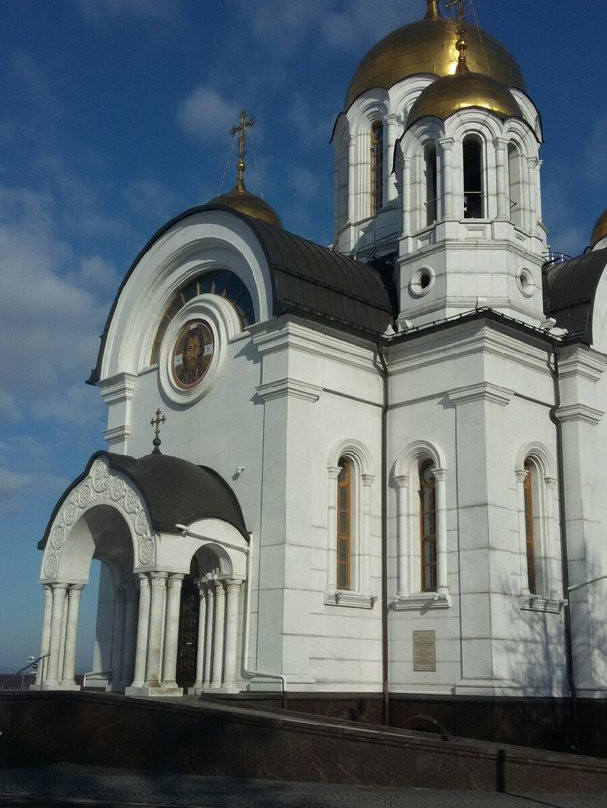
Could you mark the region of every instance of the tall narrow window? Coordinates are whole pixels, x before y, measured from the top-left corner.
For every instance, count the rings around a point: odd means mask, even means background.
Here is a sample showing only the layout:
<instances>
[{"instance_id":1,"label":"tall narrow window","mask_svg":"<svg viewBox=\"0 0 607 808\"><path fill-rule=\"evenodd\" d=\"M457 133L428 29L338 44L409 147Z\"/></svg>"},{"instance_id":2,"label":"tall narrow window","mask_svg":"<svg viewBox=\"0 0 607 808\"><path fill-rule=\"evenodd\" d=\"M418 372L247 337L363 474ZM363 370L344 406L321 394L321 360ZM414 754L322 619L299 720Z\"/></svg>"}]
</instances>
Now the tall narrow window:
<instances>
[{"instance_id":1,"label":"tall narrow window","mask_svg":"<svg viewBox=\"0 0 607 808\"><path fill-rule=\"evenodd\" d=\"M339 470L337 490L337 589L350 590L351 550L352 492L352 463L347 457L341 457L338 464Z\"/></svg>"},{"instance_id":2,"label":"tall narrow window","mask_svg":"<svg viewBox=\"0 0 607 808\"><path fill-rule=\"evenodd\" d=\"M421 550L421 591L436 591L437 587L436 497L436 484L432 468L432 460L427 460L419 468L420 486L420 528Z\"/></svg>"},{"instance_id":3,"label":"tall narrow window","mask_svg":"<svg viewBox=\"0 0 607 808\"><path fill-rule=\"evenodd\" d=\"M383 207L383 125L381 121L377 121L373 123L371 131L371 168L370 187L371 215L374 215Z\"/></svg>"},{"instance_id":4,"label":"tall narrow window","mask_svg":"<svg viewBox=\"0 0 607 808\"><path fill-rule=\"evenodd\" d=\"M433 143L428 143L424 150L425 196L426 218L426 226L432 225L437 219L437 161L436 148Z\"/></svg>"},{"instance_id":5,"label":"tall narrow window","mask_svg":"<svg viewBox=\"0 0 607 808\"><path fill-rule=\"evenodd\" d=\"M529 590L531 594L537 594L538 588L538 564L535 527L537 516L537 506L535 493L536 485L536 472L535 467L528 459L523 466L526 472L524 483L524 499L526 543L528 582Z\"/></svg>"},{"instance_id":6,"label":"tall narrow window","mask_svg":"<svg viewBox=\"0 0 607 808\"><path fill-rule=\"evenodd\" d=\"M482 144L478 138L470 136L464 139L463 146L463 168L464 190L464 218L483 218L482 152Z\"/></svg>"},{"instance_id":7,"label":"tall narrow window","mask_svg":"<svg viewBox=\"0 0 607 808\"><path fill-rule=\"evenodd\" d=\"M521 157L517 146L511 143L508 147L509 190L510 196L510 218L513 223L520 227L522 224L522 184Z\"/></svg>"}]
</instances>

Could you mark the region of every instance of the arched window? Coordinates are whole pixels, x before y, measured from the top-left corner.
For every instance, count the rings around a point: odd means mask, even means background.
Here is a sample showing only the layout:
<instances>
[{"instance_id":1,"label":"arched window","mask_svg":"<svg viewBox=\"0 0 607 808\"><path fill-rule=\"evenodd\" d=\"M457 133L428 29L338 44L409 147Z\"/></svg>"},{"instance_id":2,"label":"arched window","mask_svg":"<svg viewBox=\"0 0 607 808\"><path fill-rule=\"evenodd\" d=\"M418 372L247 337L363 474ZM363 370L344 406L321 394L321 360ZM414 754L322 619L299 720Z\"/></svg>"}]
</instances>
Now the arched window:
<instances>
[{"instance_id":1,"label":"arched window","mask_svg":"<svg viewBox=\"0 0 607 808\"><path fill-rule=\"evenodd\" d=\"M537 527L539 514L537 468L531 460L527 459L524 464L525 475L524 484L524 503L527 569L528 577L528 586L530 594L537 594L542 572L538 552L538 544L540 537Z\"/></svg>"},{"instance_id":2,"label":"arched window","mask_svg":"<svg viewBox=\"0 0 607 808\"><path fill-rule=\"evenodd\" d=\"M436 484L431 460L427 460L419 466L420 526L421 558L421 592L437 591L437 545L436 516L437 512L436 503Z\"/></svg>"},{"instance_id":3,"label":"arched window","mask_svg":"<svg viewBox=\"0 0 607 808\"><path fill-rule=\"evenodd\" d=\"M371 133L370 178L370 201L371 215L374 215L383 207L383 125L381 121L377 121L372 124Z\"/></svg>"},{"instance_id":4,"label":"arched window","mask_svg":"<svg viewBox=\"0 0 607 808\"><path fill-rule=\"evenodd\" d=\"M483 218L484 214L482 174L483 176L482 143L476 136L469 136L464 139L463 146L463 170L464 192L464 218Z\"/></svg>"},{"instance_id":5,"label":"arched window","mask_svg":"<svg viewBox=\"0 0 607 808\"><path fill-rule=\"evenodd\" d=\"M337 480L337 504L336 508L337 528L337 546L336 585L339 590L350 590L351 574L351 534L352 512L352 462L346 457L342 456L338 461L339 472Z\"/></svg>"},{"instance_id":6,"label":"arched window","mask_svg":"<svg viewBox=\"0 0 607 808\"><path fill-rule=\"evenodd\" d=\"M510 143L508 147L509 190L510 202L510 219L515 225L520 227L522 224L522 201L523 197L521 156L519 150L515 144Z\"/></svg>"},{"instance_id":7,"label":"arched window","mask_svg":"<svg viewBox=\"0 0 607 808\"><path fill-rule=\"evenodd\" d=\"M426 219L426 226L432 225L437 219L437 158L436 147L433 143L429 143L425 146L424 153L425 195Z\"/></svg>"}]
</instances>

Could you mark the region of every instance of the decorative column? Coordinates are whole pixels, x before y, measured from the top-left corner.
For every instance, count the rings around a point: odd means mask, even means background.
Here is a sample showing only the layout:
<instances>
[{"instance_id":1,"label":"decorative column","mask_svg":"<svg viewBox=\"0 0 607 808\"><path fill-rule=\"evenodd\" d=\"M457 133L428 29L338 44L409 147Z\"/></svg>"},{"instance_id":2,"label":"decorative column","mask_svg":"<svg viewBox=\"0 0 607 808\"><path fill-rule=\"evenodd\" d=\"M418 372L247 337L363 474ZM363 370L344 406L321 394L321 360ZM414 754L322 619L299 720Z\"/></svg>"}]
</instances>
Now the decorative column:
<instances>
[{"instance_id":1,"label":"decorative column","mask_svg":"<svg viewBox=\"0 0 607 808\"><path fill-rule=\"evenodd\" d=\"M44 606L40 655L42 658L38 663L36 682L36 686L40 686L46 678L48 671L48 658L45 658L49 652L51 631L51 622L53 598L52 587L50 584L43 584L44 600Z\"/></svg>"},{"instance_id":2,"label":"decorative column","mask_svg":"<svg viewBox=\"0 0 607 808\"><path fill-rule=\"evenodd\" d=\"M411 555L410 538L408 527L408 475L401 475L393 477L397 488L397 522L398 544L397 553L398 563L397 568L398 572L397 593L398 597L407 597L411 594L410 585L410 559Z\"/></svg>"},{"instance_id":3,"label":"decorative column","mask_svg":"<svg viewBox=\"0 0 607 808\"><path fill-rule=\"evenodd\" d=\"M238 619L240 596L242 580L227 580L226 585L227 592L226 605L225 652L225 659L223 679L224 687L229 690L236 690L237 635L238 637Z\"/></svg>"},{"instance_id":4,"label":"decorative column","mask_svg":"<svg viewBox=\"0 0 607 808\"><path fill-rule=\"evenodd\" d=\"M360 539L358 565L358 570L354 569L358 579L358 591L364 594L371 594L371 587L369 571L369 565L371 525L371 486L375 476L368 474L361 475L362 489L362 529Z\"/></svg>"},{"instance_id":5,"label":"decorative column","mask_svg":"<svg viewBox=\"0 0 607 808\"><path fill-rule=\"evenodd\" d=\"M384 165L388 166L387 177L387 191L386 195L387 201L391 201L397 198L397 191L395 174L391 172L389 164L393 156L397 138L396 135L397 130L398 116L392 113L386 116L387 138L387 158Z\"/></svg>"},{"instance_id":6,"label":"decorative column","mask_svg":"<svg viewBox=\"0 0 607 808\"><path fill-rule=\"evenodd\" d=\"M67 590L66 592L66 597L64 601L63 618L62 623L60 644L59 649L58 676L58 683L61 684L63 675L63 670L65 650L65 645L67 622ZM66 588L69 590L69 583Z\"/></svg>"},{"instance_id":7,"label":"decorative column","mask_svg":"<svg viewBox=\"0 0 607 808\"><path fill-rule=\"evenodd\" d=\"M176 677L180 608L180 595L184 574L171 574L167 581L167 596L165 626L165 635L162 672L162 686L168 688L177 688Z\"/></svg>"},{"instance_id":8,"label":"decorative column","mask_svg":"<svg viewBox=\"0 0 607 808\"><path fill-rule=\"evenodd\" d=\"M337 587L336 558L337 538L337 482L340 471L340 467L328 467L328 522L327 539L328 543L327 552L327 587L330 592L334 592Z\"/></svg>"},{"instance_id":9,"label":"decorative column","mask_svg":"<svg viewBox=\"0 0 607 808\"><path fill-rule=\"evenodd\" d=\"M115 586L113 630L111 664L112 672L111 688L114 693L120 689L122 678L124 636L126 607L126 601L123 583Z\"/></svg>"},{"instance_id":10,"label":"decorative column","mask_svg":"<svg viewBox=\"0 0 607 808\"><path fill-rule=\"evenodd\" d=\"M454 220L454 214L453 176L452 155L454 143L454 138L442 138L438 141L441 148L441 163L443 210L442 218L445 220Z\"/></svg>"},{"instance_id":11,"label":"decorative column","mask_svg":"<svg viewBox=\"0 0 607 808\"><path fill-rule=\"evenodd\" d=\"M530 595L527 564L527 544L525 514L524 484L528 472L524 469L520 469L515 471L517 483L517 509L518 513L519 547L520 573L521 578L520 595L527 598Z\"/></svg>"},{"instance_id":12,"label":"decorative column","mask_svg":"<svg viewBox=\"0 0 607 808\"><path fill-rule=\"evenodd\" d=\"M210 687L211 680L213 641L214 598L214 585L212 580L207 580L206 589L206 604L205 648L204 669L203 688Z\"/></svg>"},{"instance_id":13,"label":"decorative column","mask_svg":"<svg viewBox=\"0 0 607 808\"><path fill-rule=\"evenodd\" d=\"M136 587L131 583L127 583L124 589L126 602L122 659L122 671L120 689L122 690L129 686L133 680L134 672L134 663L137 629L137 609L138 593Z\"/></svg>"},{"instance_id":14,"label":"decorative column","mask_svg":"<svg viewBox=\"0 0 607 808\"><path fill-rule=\"evenodd\" d=\"M527 192L525 195L525 200L526 214L524 222L526 232L535 233L537 228L537 222L535 180L538 164L538 157L532 157L527 159L527 169L525 179L525 185Z\"/></svg>"},{"instance_id":15,"label":"decorative column","mask_svg":"<svg viewBox=\"0 0 607 808\"><path fill-rule=\"evenodd\" d=\"M346 140L348 147L348 223L353 224L356 219L356 211L355 207L357 194L355 194L356 178L356 165L357 161L356 146L356 139L353 135L349 135Z\"/></svg>"},{"instance_id":16,"label":"decorative column","mask_svg":"<svg viewBox=\"0 0 607 808\"><path fill-rule=\"evenodd\" d=\"M403 156L402 161L403 170L402 181L403 209L403 228L402 235L408 238L411 234L411 197L412 199L411 186L412 181L411 170L412 158Z\"/></svg>"},{"instance_id":17,"label":"decorative column","mask_svg":"<svg viewBox=\"0 0 607 808\"><path fill-rule=\"evenodd\" d=\"M67 616L66 626L65 649L63 667L62 686L72 688L77 688L74 678L75 668L76 647L81 593L83 589L83 585L77 584L70 584L68 591Z\"/></svg>"},{"instance_id":18,"label":"decorative column","mask_svg":"<svg viewBox=\"0 0 607 808\"><path fill-rule=\"evenodd\" d=\"M223 580L215 580L215 587L214 629L213 646L213 656L211 688L220 688L222 684L223 660L224 638L225 593Z\"/></svg>"},{"instance_id":19,"label":"decorative column","mask_svg":"<svg viewBox=\"0 0 607 808\"><path fill-rule=\"evenodd\" d=\"M151 572L150 577L151 594L150 605L150 612L148 636L148 648L146 670L146 686L155 687L160 687L161 661L161 652L163 629L163 614L164 598L167 574L166 572Z\"/></svg>"},{"instance_id":20,"label":"decorative column","mask_svg":"<svg viewBox=\"0 0 607 808\"><path fill-rule=\"evenodd\" d=\"M60 648L63 625L63 617L66 594L68 584L62 583L53 583L52 588L53 598L49 649L48 670L46 682L50 687L58 685L60 653Z\"/></svg>"},{"instance_id":21,"label":"decorative column","mask_svg":"<svg viewBox=\"0 0 607 808\"><path fill-rule=\"evenodd\" d=\"M206 582L203 578L196 581L198 589L199 605L196 668L196 678L194 688L194 693L200 693L203 687L204 677L204 656L205 644L206 622L206 591L205 593Z\"/></svg>"},{"instance_id":22,"label":"decorative column","mask_svg":"<svg viewBox=\"0 0 607 808\"><path fill-rule=\"evenodd\" d=\"M506 167L506 159L508 142L507 139L497 137L494 141L496 160L496 182L497 204L497 219L501 221L505 221L510 219L510 185Z\"/></svg>"},{"instance_id":23,"label":"decorative column","mask_svg":"<svg viewBox=\"0 0 607 808\"><path fill-rule=\"evenodd\" d=\"M554 535L554 497L556 485L556 479L548 476L544 477L545 489L545 527L544 532L546 547L546 552L548 557L549 595L551 600L559 600L557 584L560 579L558 562L556 557Z\"/></svg>"},{"instance_id":24,"label":"decorative column","mask_svg":"<svg viewBox=\"0 0 607 808\"><path fill-rule=\"evenodd\" d=\"M138 613L134 679L132 683L132 688L140 688L144 686L146 667L148 634L149 628L150 598L150 582L147 573L139 573L139 604Z\"/></svg>"},{"instance_id":25,"label":"decorative column","mask_svg":"<svg viewBox=\"0 0 607 808\"><path fill-rule=\"evenodd\" d=\"M434 468L433 473L436 483L437 511L436 515L437 543L437 593L441 596L446 597L449 593L448 583L447 546L447 520L446 497L446 469Z\"/></svg>"}]
</instances>

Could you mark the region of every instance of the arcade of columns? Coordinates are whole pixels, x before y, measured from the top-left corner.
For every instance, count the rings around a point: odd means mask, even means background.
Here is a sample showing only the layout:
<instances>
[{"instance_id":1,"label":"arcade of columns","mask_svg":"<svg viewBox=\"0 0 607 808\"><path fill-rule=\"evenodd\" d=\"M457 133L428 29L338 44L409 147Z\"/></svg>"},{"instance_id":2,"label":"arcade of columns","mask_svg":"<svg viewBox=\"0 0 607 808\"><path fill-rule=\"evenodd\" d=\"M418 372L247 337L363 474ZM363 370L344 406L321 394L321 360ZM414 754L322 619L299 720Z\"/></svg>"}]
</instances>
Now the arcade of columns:
<instances>
[{"instance_id":1,"label":"arcade of columns","mask_svg":"<svg viewBox=\"0 0 607 808\"><path fill-rule=\"evenodd\" d=\"M124 691L133 695L143 692L180 695L181 691L176 682L182 574L162 572L137 573L139 588L124 582L115 588L114 623L112 646L112 691ZM199 613L195 693L210 689L239 690L237 673L239 608L243 580L227 576L207 575L197 580L199 595ZM35 687L43 689L78 689L74 679L77 635L80 599L83 584L57 583L44 583L44 611L41 655L45 658L39 668Z\"/></svg>"}]
</instances>

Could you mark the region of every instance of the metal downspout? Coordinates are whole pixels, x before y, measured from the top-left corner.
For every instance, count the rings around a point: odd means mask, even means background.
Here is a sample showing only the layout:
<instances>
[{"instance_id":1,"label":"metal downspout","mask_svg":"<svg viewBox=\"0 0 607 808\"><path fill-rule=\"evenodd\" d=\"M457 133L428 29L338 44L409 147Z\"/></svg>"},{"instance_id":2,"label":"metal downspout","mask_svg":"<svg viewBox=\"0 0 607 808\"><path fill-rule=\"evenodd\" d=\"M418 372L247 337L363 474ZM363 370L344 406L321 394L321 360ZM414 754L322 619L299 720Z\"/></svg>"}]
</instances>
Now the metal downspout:
<instances>
[{"instance_id":1,"label":"metal downspout","mask_svg":"<svg viewBox=\"0 0 607 808\"><path fill-rule=\"evenodd\" d=\"M569 602L569 580L565 496L563 444L562 437L562 425L556 414L561 402L559 384L559 368L556 343L552 344L553 366L549 368L553 379L554 395L554 406L549 409L550 418L555 426L557 453L557 470L559 501L559 518L562 570L563 590L565 653L568 685L570 696L570 736L574 751L580 750L577 694L575 682L571 622L571 614Z\"/></svg>"},{"instance_id":2,"label":"metal downspout","mask_svg":"<svg viewBox=\"0 0 607 808\"><path fill-rule=\"evenodd\" d=\"M379 340L377 346L378 355L380 362L383 387L383 397L381 423L381 450L380 454L381 474L381 619L382 661L382 721L383 725L389 725L389 710L388 639L388 596L387 573L387 467L387 436L388 388L388 369Z\"/></svg>"}]
</instances>

